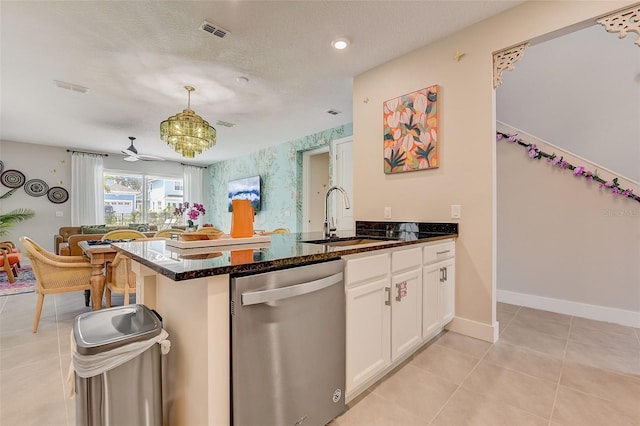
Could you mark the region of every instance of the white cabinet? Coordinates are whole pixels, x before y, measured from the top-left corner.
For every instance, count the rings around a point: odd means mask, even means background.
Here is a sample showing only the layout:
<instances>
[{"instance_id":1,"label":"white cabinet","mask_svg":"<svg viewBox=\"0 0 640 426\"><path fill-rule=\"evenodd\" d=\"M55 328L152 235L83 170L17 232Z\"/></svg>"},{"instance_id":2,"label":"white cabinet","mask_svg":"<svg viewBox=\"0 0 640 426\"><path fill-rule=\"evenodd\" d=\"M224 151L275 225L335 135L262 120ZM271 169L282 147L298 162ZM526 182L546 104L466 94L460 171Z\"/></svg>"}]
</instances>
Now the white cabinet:
<instances>
[{"instance_id":1,"label":"white cabinet","mask_svg":"<svg viewBox=\"0 0 640 426\"><path fill-rule=\"evenodd\" d=\"M433 244L423 248L423 285L422 338L428 340L436 334L455 317L455 242L448 242Z\"/></svg>"},{"instance_id":2,"label":"white cabinet","mask_svg":"<svg viewBox=\"0 0 640 426\"><path fill-rule=\"evenodd\" d=\"M388 253L384 253L347 260L345 271L346 297L346 394L348 395L358 389L366 387L369 380L385 370L390 363L391 357L391 334L390 329L391 323L389 274L390 258Z\"/></svg>"},{"instance_id":3,"label":"white cabinet","mask_svg":"<svg viewBox=\"0 0 640 426\"><path fill-rule=\"evenodd\" d=\"M345 279L346 287L346 394L348 399L366 388L392 365L415 350L422 343L422 249L417 247L380 254L346 257Z\"/></svg>"},{"instance_id":4,"label":"white cabinet","mask_svg":"<svg viewBox=\"0 0 640 426\"><path fill-rule=\"evenodd\" d=\"M413 249L396 251L392 253L391 300L391 361L394 362L420 345L422 338L422 289L421 248Z\"/></svg>"}]
</instances>

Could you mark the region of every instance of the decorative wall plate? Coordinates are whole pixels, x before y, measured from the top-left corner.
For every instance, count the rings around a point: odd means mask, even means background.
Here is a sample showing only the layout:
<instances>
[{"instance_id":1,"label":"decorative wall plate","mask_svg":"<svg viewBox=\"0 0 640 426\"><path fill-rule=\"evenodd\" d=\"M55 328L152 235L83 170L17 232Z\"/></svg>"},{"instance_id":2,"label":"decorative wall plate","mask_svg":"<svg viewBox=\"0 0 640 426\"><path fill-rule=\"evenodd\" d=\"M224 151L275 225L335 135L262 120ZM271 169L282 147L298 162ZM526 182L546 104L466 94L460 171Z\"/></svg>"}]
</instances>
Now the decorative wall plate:
<instances>
[{"instance_id":1,"label":"decorative wall plate","mask_svg":"<svg viewBox=\"0 0 640 426\"><path fill-rule=\"evenodd\" d=\"M64 188L60 187L52 187L48 190L47 195L48 199L53 203L60 204L65 202L68 200L69 196L68 192Z\"/></svg>"},{"instance_id":2,"label":"decorative wall plate","mask_svg":"<svg viewBox=\"0 0 640 426\"><path fill-rule=\"evenodd\" d=\"M0 159L0 173L3 171L4 167L4 165L2 161Z\"/></svg>"},{"instance_id":3,"label":"decorative wall plate","mask_svg":"<svg viewBox=\"0 0 640 426\"><path fill-rule=\"evenodd\" d=\"M19 171L15 170L5 170L0 176L0 180L3 185L10 188L17 188L21 186L25 183L25 177L23 173Z\"/></svg>"},{"instance_id":4,"label":"decorative wall plate","mask_svg":"<svg viewBox=\"0 0 640 426\"><path fill-rule=\"evenodd\" d=\"M43 180L39 179L30 179L24 184L24 189L27 194L35 197L39 197L44 195L48 193L49 188L47 184Z\"/></svg>"}]
</instances>

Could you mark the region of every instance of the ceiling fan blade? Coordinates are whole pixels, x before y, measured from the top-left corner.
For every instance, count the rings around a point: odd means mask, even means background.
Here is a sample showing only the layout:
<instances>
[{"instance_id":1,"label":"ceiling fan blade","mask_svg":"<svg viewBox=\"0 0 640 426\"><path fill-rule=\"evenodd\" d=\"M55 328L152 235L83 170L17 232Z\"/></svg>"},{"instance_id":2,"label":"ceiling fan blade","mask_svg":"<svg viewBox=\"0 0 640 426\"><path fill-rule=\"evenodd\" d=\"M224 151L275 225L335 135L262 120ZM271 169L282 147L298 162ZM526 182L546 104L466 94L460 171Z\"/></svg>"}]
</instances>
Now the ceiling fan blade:
<instances>
[{"instance_id":1,"label":"ceiling fan blade","mask_svg":"<svg viewBox=\"0 0 640 426\"><path fill-rule=\"evenodd\" d=\"M124 156L124 161L133 162L137 161L140 159L136 156L126 156L125 158Z\"/></svg>"},{"instance_id":2,"label":"ceiling fan blade","mask_svg":"<svg viewBox=\"0 0 640 426\"><path fill-rule=\"evenodd\" d=\"M137 158L144 161L165 161L165 159L161 157L150 155L137 155Z\"/></svg>"}]
</instances>

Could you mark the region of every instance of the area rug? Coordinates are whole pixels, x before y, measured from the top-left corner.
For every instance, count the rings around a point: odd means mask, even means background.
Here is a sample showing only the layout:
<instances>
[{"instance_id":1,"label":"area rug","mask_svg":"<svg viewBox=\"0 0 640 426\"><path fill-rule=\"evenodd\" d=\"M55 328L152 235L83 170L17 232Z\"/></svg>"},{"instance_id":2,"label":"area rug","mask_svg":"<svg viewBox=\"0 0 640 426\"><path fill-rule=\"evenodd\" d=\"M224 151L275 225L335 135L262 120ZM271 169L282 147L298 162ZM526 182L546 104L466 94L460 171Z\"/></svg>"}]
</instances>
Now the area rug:
<instances>
[{"instance_id":1,"label":"area rug","mask_svg":"<svg viewBox=\"0 0 640 426\"><path fill-rule=\"evenodd\" d=\"M13 284L9 283L8 278L6 273L0 273L0 297L5 296L33 292L36 284L36 279L30 266L24 266L18 270L18 275Z\"/></svg>"}]
</instances>

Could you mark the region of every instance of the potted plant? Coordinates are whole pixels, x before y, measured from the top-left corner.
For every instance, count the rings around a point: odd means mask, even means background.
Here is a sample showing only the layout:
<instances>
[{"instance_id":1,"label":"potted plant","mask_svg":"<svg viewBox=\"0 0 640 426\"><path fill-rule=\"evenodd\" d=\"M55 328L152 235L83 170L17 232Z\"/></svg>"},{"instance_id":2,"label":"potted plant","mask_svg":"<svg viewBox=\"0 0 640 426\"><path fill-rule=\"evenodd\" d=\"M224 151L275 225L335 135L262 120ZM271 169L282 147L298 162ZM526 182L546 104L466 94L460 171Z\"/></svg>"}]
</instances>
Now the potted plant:
<instances>
[{"instance_id":1,"label":"potted plant","mask_svg":"<svg viewBox=\"0 0 640 426\"><path fill-rule=\"evenodd\" d=\"M11 211L5 214L0 214L0 236L6 235L13 224L19 222L32 218L35 214L34 210L23 208L19 208ZM13 188L0 196L0 200L3 200L9 197L15 192L17 188Z\"/></svg>"}]
</instances>

